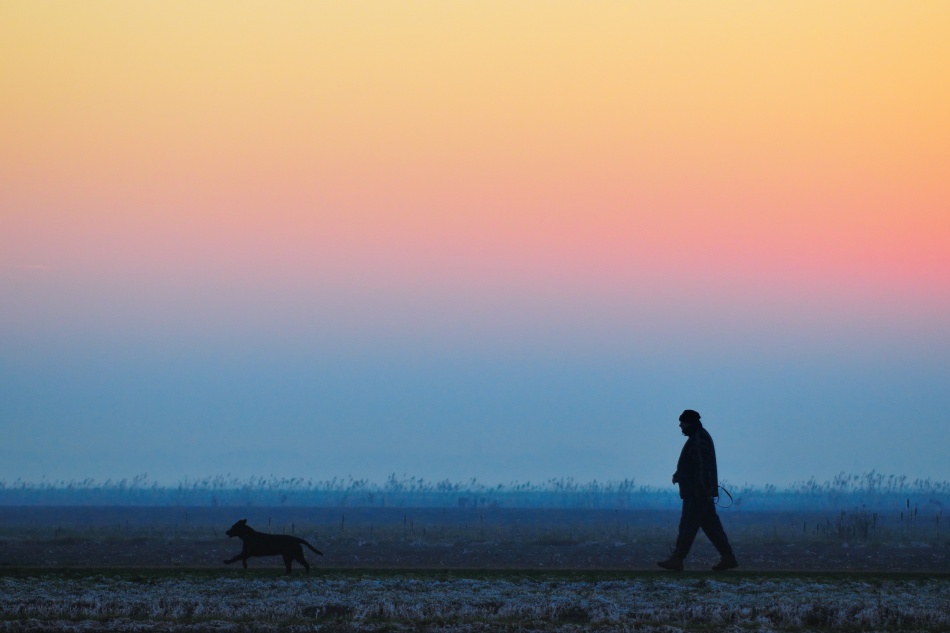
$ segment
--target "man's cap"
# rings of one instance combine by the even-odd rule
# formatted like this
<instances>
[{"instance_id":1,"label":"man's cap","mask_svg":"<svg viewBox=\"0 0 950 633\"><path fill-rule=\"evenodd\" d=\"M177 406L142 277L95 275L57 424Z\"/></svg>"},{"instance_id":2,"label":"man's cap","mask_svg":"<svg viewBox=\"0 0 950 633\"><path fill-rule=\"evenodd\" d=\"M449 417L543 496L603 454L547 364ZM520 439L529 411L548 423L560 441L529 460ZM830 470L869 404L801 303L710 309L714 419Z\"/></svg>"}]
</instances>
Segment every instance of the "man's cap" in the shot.
<instances>
[{"instance_id":1,"label":"man's cap","mask_svg":"<svg viewBox=\"0 0 950 633\"><path fill-rule=\"evenodd\" d=\"M689 409L685 409L679 417L679 422L699 423L701 416L697 411Z\"/></svg>"}]
</instances>

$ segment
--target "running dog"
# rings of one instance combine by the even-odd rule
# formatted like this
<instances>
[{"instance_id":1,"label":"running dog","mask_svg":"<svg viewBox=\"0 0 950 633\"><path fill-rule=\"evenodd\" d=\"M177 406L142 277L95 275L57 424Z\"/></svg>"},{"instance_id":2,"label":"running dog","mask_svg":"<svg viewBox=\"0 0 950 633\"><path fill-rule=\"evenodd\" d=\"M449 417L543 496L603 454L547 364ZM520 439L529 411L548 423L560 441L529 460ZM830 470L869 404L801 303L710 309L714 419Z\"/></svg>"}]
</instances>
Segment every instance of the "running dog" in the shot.
<instances>
[{"instance_id":1,"label":"running dog","mask_svg":"<svg viewBox=\"0 0 950 633\"><path fill-rule=\"evenodd\" d=\"M302 547L303 544L319 555L324 555L303 539L294 536L270 534L256 531L247 525L247 519L242 519L235 523L226 533L228 537L238 537L243 541L243 545L241 553L228 560L223 561L226 565L241 560L244 568L248 568L247 559L251 557L264 556L282 556L286 569L287 575L291 573L292 561L298 561L309 573L310 566L305 559Z\"/></svg>"}]
</instances>

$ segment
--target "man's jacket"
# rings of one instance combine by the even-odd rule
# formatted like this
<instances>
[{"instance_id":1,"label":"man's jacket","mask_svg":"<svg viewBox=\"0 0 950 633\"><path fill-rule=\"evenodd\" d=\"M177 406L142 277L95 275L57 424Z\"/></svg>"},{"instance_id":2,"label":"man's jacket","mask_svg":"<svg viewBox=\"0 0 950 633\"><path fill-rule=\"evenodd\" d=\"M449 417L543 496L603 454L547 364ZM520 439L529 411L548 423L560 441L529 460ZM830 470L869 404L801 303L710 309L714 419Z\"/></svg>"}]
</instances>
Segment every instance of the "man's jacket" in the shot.
<instances>
[{"instance_id":1,"label":"man's jacket","mask_svg":"<svg viewBox=\"0 0 950 633\"><path fill-rule=\"evenodd\" d=\"M701 426L687 438L678 460L676 473L681 499L687 499L706 498L718 496L718 477L714 443L708 432Z\"/></svg>"}]
</instances>

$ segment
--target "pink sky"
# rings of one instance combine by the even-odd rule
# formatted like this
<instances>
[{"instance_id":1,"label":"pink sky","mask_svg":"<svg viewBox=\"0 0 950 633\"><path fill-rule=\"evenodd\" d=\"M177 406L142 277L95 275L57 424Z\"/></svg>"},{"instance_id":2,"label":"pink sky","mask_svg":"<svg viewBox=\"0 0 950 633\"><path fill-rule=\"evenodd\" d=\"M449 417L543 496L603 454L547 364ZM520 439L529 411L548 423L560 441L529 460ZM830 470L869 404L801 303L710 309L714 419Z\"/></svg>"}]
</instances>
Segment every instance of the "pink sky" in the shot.
<instances>
[{"instance_id":1,"label":"pink sky","mask_svg":"<svg viewBox=\"0 0 950 633\"><path fill-rule=\"evenodd\" d=\"M133 3L105 0L68 4L14 0L0 5L0 345L36 359L42 349L94 340L113 350L163 347L184 353L212 340L236 350L273 343L368 349L414 346L504 355L521 345L550 356L607 354L646 349L659 357L730 361L761 354L777 364L896 350L928 358L947 349L950 291L950 3L741 2L732 4L545 1L420 3L192 2Z\"/></svg>"}]
</instances>

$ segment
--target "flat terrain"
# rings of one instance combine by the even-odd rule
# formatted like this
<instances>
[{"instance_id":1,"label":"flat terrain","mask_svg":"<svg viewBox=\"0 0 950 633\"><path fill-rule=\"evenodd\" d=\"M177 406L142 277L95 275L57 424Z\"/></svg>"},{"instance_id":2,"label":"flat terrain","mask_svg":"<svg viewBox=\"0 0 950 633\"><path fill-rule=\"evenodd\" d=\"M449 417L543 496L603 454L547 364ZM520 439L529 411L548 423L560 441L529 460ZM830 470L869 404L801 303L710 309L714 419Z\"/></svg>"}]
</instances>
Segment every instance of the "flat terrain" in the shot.
<instances>
[{"instance_id":1,"label":"flat terrain","mask_svg":"<svg viewBox=\"0 0 950 633\"><path fill-rule=\"evenodd\" d=\"M718 557L701 533L683 573L659 571L654 562L669 554L679 514L669 511L465 509L377 509L177 507L0 507L0 631L365 631L570 631L591 630L684 631L830 631L835 630L950 631L950 539L938 521L868 513L782 513L720 512L741 563L741 569L719 574L708 570ZM240 551L240 541L224 536L228 526L241 517L261 531L301 535L326 554L306 554L313 568L308 575L297 565L288 577L277 557L251 559L248 570L221 562Z\"/></svg>"},{"instance_id":2,"label":"flat terrain","mask_svg":"<svg viewBox=\"0 0 950 633\"><path fill-rule=\"evenodd\" d=\"M710 573L455 571L378 572L334 571L288 577L272 569L246 573L234 571L169 569L0 570L0 631L116 630L161 631L569 631L592 630L684 631L830 631L834 630L943 631L950 629L950 576L929 574L821 573L816 574L747 572L714 575Z\"/></svg>"},{"instance_id":3,"label":"flat terrain","mask_svg":"<svg viewBox=\"0 0 950 633\"><path fill-rule=\"evenodd\" d=\"M233 522L244 517L259 531L300 535L325 553L322 557L307 551L307 559L318 569L372 569L654 570L656 561L667 556L675 539L678 514L670 511L606 510L430 509L225 508L109 507L0 507L0 567L155 567L224 568L222 561L240 551L241 543L223 534ZM906 524L896 516L839 513L827 514L730 512L720 512L744 571L801 571L950 572L950 534L929 518ZM706 570L719 558L701 533L687 562L688 570ZM250 569L280 568L279 557L251 559Z\"/></svg>"}]
</instances>

